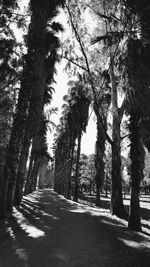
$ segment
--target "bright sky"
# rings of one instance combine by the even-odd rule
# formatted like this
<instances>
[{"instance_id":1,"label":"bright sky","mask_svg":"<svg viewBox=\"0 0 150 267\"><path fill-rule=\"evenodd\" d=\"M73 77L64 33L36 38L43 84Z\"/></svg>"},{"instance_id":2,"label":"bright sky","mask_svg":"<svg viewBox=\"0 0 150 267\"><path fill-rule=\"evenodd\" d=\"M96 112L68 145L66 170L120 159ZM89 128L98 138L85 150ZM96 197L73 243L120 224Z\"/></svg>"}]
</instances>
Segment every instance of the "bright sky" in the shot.
<instances>
[{"instance_id":1,"label":"bright sky","mask_svg":"<svg viewBox=\"0 0 150 267\"><path fill-rule=\"evenodd\" d=\"M63 103L64 103L62 99L65 94L66 96L68 88L67 85L67 84L69 80L68 76L63 70L63 69L65 65L65 61L61 60L63 61L58 65L57 66L57 74L55 77L55 79L57 83L55 86L54 84L55 92L53 96L53 100L51 104L52 107L58 107L59 109L57 115L53 115L51 116L51 120L57 124L59 123L59 119L61 115L61 107ZM86 134L84 133L82 138L81 149L81 153L84 153L88 155L94 153L96 137L96 123L93 119L94 113L92 113L92 115L90 118L87 128ZM49 133L48 134L49 151L51 152L51 150L53 135Z\"/></svg>"}]
</instances>

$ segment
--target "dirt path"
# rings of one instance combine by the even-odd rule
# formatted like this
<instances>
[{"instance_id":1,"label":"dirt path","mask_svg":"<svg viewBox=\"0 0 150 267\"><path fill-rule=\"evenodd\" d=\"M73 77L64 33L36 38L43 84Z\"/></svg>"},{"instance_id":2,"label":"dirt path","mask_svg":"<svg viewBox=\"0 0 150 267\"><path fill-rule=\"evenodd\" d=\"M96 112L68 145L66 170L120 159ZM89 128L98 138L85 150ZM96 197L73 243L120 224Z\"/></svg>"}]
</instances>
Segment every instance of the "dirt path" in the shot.
<instances>
[{"instance_id":1,"label":"dirt path","mask_svg":"<svg viewBox=\"0 0 150 267\"><path fill-rule=\"evenodd\" d=\"M150 237L137 234L130 231L118 220L108 215L105 210L101 210L83 205L74 203L59 196L50 189L37 191L24 199L20 208L15 211L13 217L7 222L0 224L0 267L88 267L150 267Z\"/></svg>"}]
</instances>

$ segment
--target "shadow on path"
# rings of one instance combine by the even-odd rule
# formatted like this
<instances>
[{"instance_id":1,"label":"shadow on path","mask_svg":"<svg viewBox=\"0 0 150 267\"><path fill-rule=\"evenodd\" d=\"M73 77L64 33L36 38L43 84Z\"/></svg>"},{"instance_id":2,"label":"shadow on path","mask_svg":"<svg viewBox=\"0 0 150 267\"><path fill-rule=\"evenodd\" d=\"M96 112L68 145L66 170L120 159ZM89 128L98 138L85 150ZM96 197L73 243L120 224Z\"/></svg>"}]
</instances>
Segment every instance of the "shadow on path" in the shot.
<instances>
[{"instance_id":1,"label":"shadow on path","mask_svg":"<svg viewBox=\"0 0 150 267\"><path fill-rule=\"evenodd\" d=\"M59 267L108 267L148 267L150 260L150 248L149 244L150 240L142 235L130 231L122 224L114 218L110 217L102 210L81 204L77 204L71 201L70 202L49 189L37 191L24 198L20 207L14 211L12 218L5 222L1 222L0 243L0 267Z\"/></svg>"}]
</instances>

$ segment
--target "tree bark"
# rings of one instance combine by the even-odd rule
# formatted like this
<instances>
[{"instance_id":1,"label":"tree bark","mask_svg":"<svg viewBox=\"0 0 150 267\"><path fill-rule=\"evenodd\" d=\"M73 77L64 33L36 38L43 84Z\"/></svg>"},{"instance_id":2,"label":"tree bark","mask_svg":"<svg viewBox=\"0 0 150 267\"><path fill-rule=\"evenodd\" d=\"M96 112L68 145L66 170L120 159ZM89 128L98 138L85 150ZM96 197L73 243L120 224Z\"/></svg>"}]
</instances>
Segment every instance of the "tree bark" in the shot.
<instances>
[{"instance_id":1,"label":"tree bark","mask_svg":"<svg viewBox=\"0 0 150 267\"><path fill-rule=\"evenodd\" d=\"M106 178L105 191L105 197L108 198L108 175L106 173Z\"/></svg>"},{"instance_id":2,"label":"tree bark","mask_svg":"<svg viewBox=\"0 0 150 267\"><path fill-rule=\"evenodd\" d=\"M73 133L69 135L69 145L68 160L68 164L67 179L66 195L67 200L68 199L71 199L71 177L72 169L73 157L74 153L75 141L74 135Z\"/></svg>"},{"instance_id":3,"label":"tree bark","mask_svg":"<svg viewBox=\"0 0 150 267\"><path fill-rule=\"evenodd\" d=\"M71 161L70 154L70 148L69 144L67 144L68 150L67 148L66 155L67 153L66 158L66 163L65 178L66 176L65 180L64 195L67 199L68 193L69 187L68 189L69 183L69 175L70 171L69 173L70 169L70 159Z\"/></svg>"},{"instance_id":4,"label":"tree bark","mask_svg":"<svg viewBox=\"0 0 150 267\"><path fill-rule=\"evenodd\" d=\"M129 213L129 218L128 227L133 230L136 231L141 231L141 226L140 211L139 194L139 186L135 185L137 184L132 183L131 196L130 208Z\"/></svg>"},{"instance_id":5,"label":"tree bark","mask_svg":"<svg viewBox=\"0 0 150 267\"><path fill-rule=\"evenodd\" d=\"M31 141L25 138L24 142L26 143L24 144L23 145L22 150L21 152L19 165L18 170L16 181L16 184L14 198L14 203L13 201L14 206L19 206L21 202L23 195L23 189L25 181L26 169L27 162L29 154L30 142ZM9 204L9 187L8 189L8 197L7 199Z\"/></svg>"},{"instance_id":6,"label":"tree bark","mask_svg":"<svg viewBox=\"0 0 150 267\"><path fill-rule=\"evenodd\" d=\"M25 183L24 195L27 195L28 194L28 190L30 179L31 181L31 176L34 164L35 157L34 148L33 150L33 146L32 144L31 156L29 164L29 167Z\"/></svg>"},{"instance_id":7,"label":"tree bark","mask_svg":"<svg viewBox=\"0 0 150 267\"><path fill-rule=\"evenodd\" d=\"M104 161L105 143L105 136L101 128L101 124L99 124L98 118L97 120L97 139L96 144L95 159L96 177L96 206L100 206L100 189L103 184L104 180Z\"/></svg>"},{"instance_id":8,"label":"tree bark","mask_svg":"<svg viewBox=\"0 0 150 267\"><path fill-rule=\"evenodd\" d=\"M139 125L140 117L137 110L137 112L131 112L130 119L130 136L131 146L130 150L131 166L131 200L130 207L129 220L128 227L136 231L141 231L140 211L139 196L140 187L140 183L143 178L144 160L145 152L141 141L140 130Z\"/></svg>"},{"instance_id":9,"label":"tree bark","mask_svg":"<svg viewBox=\"0 0 150 267\"><path fill-rule=\"evenodd\" d=\"M117 89L113 67L113 61L110 66L110 74L112 89L111 97L112 101L112 115L113 119L112 126L112 184L111 205L111 213L121 218L127 218L127 215L125 211L123 203L122 191L122 187L121 166L121 150L120 148L121 144L120 129L120 125L122 117L120 118L119 114L119 110L117 100Z\"/></svg>"},{"instance_id":10,"label":"tree bark","mask_svg":"<svg viewBox=\"0 0 150 267\"><path fill-rule=\"evenodd\" d=\"M29 192L31 193L36 190L37 184L38 172L39 166L39 162L38 158L36 159L35 160L35 161L32 173L31 188Z\"/></svg>"},{"instance_id":11,"label":"tree bark","mask_svg":"<svg viewBox=\"0 0 150 267\"><path fill-rule=\"evenodd\" d=\"M78 142L77 153L76 165L75 176L75 185L74 192L73 201L78 202L78 198L79 184L79 162L80 158L81 144L82 131L81 128L79 134L78 138Z\"/></svg>"}]
</instances>

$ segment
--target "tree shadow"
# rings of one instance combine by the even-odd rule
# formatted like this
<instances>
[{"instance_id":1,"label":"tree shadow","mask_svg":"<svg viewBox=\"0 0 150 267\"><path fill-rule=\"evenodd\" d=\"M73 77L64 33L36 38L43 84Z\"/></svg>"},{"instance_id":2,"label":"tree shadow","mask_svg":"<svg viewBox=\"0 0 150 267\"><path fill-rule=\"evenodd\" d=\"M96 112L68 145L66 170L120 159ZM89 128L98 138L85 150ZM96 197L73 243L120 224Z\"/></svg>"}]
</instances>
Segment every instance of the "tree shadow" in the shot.
<instances>
[{"instance_id":1,"label":"tree shadow","mask_svg":"<svg viewBox=\"0 0 150 267\"><path fill-rule=\"evenodd\" d=\"M38 267L42 265L45 267L64 267L77 267L82 266L91 267L98 267L102 266L109 267L118 267L137 266L148 267L150 258L148 248L143 245L147 239L143 236L137 234L128 229L120 222L112 218L107 216L98 209L82 204L78 204L61 196L50 190L42 190L24 198L19 208L15 209L12 218L3 223L2 231L8 234L3 236L5 239L0 245L1 255L0 262L0 266L5 267L15 266L24 267Z\"/></svg>"},{"instance_id":2,"label":"tree shadow","mask_svg":"<svg viewBox=\"0 0 150 267\"><path fill-rule=\"evenodd\" d=\"M86 194L87 195L80 194L79 197L80 200L78 200L84 203L84 204L88 204L92 203L94 207L95 205L95 195L91 196ZM150 209L144 207L140 207L140 215L143 220L149 220L150 218ZM108 198L106 198L102 196L100 202L100 208L107 209L107 210L110 209L110 197ZM129 205L131 204L128 204L124 203L124 206L127 213L129 214ZM140 199L140 202L143 202L146 203L150 201L145 201ZM150 199L150 197L148 196L143 196L147 199ZM126 200L130 200L129 196L128 198L124 199Z\"/></svg>"}]
</instances>

